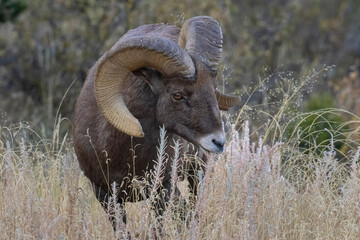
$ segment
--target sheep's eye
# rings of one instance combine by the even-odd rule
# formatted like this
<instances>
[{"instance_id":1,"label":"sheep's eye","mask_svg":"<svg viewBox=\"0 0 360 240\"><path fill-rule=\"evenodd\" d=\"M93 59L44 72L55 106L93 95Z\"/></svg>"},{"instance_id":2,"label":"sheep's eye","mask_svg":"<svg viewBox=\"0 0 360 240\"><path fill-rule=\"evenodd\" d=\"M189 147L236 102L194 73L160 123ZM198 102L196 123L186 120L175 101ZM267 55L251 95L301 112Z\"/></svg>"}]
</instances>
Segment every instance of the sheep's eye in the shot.
<instances>
[{"instance_id":1,"label":"sheep's eye","mask_svg":"<svg viewBox=\"0 0 360 240\"><path fill-rule=\"evenodd\" d=\"M173 93L173 95L172 95L175 100L182 100L183 99L183 95L179 92L175 92L177 93Z\"/></svg>"}]
</instances>

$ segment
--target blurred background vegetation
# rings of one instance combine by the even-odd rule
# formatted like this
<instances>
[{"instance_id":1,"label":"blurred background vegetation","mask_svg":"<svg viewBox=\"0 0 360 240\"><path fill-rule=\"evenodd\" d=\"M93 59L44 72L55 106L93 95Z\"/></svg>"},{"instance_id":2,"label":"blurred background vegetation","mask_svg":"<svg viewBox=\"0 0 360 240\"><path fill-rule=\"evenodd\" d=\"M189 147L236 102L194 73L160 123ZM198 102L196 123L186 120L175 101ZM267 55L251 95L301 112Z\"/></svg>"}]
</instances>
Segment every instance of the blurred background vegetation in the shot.
<instances>
[{"instance_id":1,"label":"blurred background vegetation","mask_svg":"<svg viewBox=\"0 0 360 240\"><path fill-rule=\"evenodd\" d=\"M221 25L224 37L223 65L220 80L226 92L240 94L245 100L251 95L249 106L269 107L271 89L282 87L279 81L286 73L291 73L287 79L302 81L304 76L315 70L334 65L331 69L321 73L316 84L309 84L308 89L302 93L301 99L305 101L309 98L310 90L314 94L327 92L333 98L331 107L339 107L360 115L360 88L359 69L360 47L360 1L356 0L330 1L326 0L224 0L219 1L205 0L162 1L158 0L126 0L122 1L110 0L0 0L0 125L8 125L22 121L29 121L51 134L59 105L61 116L72 119L74 105L88 70L102 54L108 50L126 31L143 24L162 22L179 26L188 18L198 15L208 15L214 17ZM255 86L264 78L262 90L253 90ZM71 85L62 105L60 102ZM299 108L305 110L306 104L299 104ZM253 88L252 95L246 88ZM321 97L314 101L323 101Z\"/></svg>"}]
</instances>

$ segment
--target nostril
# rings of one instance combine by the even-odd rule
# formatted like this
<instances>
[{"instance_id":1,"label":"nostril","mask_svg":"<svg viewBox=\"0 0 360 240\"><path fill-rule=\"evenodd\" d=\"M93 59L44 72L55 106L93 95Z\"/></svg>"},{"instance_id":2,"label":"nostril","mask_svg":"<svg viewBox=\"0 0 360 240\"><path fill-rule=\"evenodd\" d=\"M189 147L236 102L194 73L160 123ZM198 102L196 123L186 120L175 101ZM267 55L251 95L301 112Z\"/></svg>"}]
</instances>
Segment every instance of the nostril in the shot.
<instances>
[{"instance_id":1,"label":"nostril","mask_svg":"<svg viewBox=\"0 0 360 240\"><path fill-rule=\"evenodd\" d=\"M216 131L212 133L202 136L198 141L200 146L204 149L209 152L217 153L221 153L225 150L225 146L226 140L224 131L220 130L221 131Z\"/></svg>"},{"instance_id":2,"label":"nostril","mask_svg":"<svg viewBox=\"0 0 360 240\"><path fill-rule=\"evenodd\" d=\"M222 148L224 147L225 141L221 141L214 139L212 139L212 141L217 147Z\"/></svg>"}]
</instances>

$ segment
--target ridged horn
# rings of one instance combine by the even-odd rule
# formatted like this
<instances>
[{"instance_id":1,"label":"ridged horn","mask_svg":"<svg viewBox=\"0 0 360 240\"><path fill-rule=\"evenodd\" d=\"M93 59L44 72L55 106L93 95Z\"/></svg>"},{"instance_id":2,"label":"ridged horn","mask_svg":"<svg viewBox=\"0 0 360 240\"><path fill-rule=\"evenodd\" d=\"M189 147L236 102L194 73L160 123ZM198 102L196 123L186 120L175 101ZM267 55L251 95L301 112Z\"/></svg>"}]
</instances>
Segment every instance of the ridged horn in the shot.
<instances>
[{"instance_id":1,"label":"ridged horn","mask_svg":"<svg viewBox=\"0 0 360 240\"><path fill-rule=\"evenodd\" d=\"M194 55L198 56L200 61L206 65L213 71L217 72L217 67L221 58L222 50L223 38L221 29L217 21L210 17L206 16L199 16L191 18L185 22L181 30L178 42L180 46L186 50L190 55Z\"/></svg>"},{"instance_id":2,"label":"ridged horn","mask_svg":"<svg viewBox=\"0 0 360 240\"><path fill-rule=\"evenodd\" d=\"M123 85L125 81L134 70L144 67L151 67L162 73L165 77L175 74L181 75L185 78L190 78L194 76L195 72L194 64L190 56L184 50L171 40L159 37L136 37L120 40L105 54L100 58L96 65L95 74L95 93L97 102L100 109L109 122L122 132L135 137L143 137L144 135L139 121L131 114L124 101L123 94Z\"/></svg>"},{"instance_id":3,"label":"ridged horn","mask_svg":"<svg viewBox=\"0 0 360 240\"><path fill-rule=\"evenodd\" d=\"M233 106L239 103L240 102L240 98L236 96L233 96L225 94L222 93L217 90L215 92L218 103L219 108L220 110L224 110L226 111Z\"/></svg>"}]
</instances>

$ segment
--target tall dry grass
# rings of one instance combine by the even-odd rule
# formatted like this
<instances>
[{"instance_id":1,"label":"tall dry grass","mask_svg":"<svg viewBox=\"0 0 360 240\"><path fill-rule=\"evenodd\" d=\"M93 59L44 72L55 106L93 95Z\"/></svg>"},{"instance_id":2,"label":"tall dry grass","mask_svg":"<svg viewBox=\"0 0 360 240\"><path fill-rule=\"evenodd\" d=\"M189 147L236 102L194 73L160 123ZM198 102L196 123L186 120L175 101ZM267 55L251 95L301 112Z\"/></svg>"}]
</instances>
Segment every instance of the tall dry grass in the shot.
<instances>
[{"instance_id":1,"label":"tall dry grass","mask_svg":"<svg viewBox=\"0 0 360 240\"><path fill-rule=\"evenodd\" d=\"M0 127L0 239L153 239L157 238L164 239L360 239L360 175L358 163L360 159L360 117L343 110L327 109L323 111L348 116L338 129L331 129L332 139L320 154L311 151L303 152L297 144L303 140L301 134L295 134L307 129L299 129L287 138L286 129L291 122L297 122L302 115L291 114L288 106L301 101L301 91L312 85L313 79L322 74L327 69L313 72L301 81L296 81L287 74L278 76L279 89L268 93L269 97L281 95L282 102L268 102L258 110L254 107L243 106L236 117L223 155L211 155L206 167L206 172L199 171L195 174L200 180L197 199L195 203L186 188L186 182L180 182L176 170L180 163L195 158L181 155L176 150L174 156L167 156L164 152L165 147L181 148L180 144L167 141L165 132L161 130L161 141L158 147L158 157L153 171L149 173L144 186L150 194L150 200L137 203L126 203L127 225L121 221L124 212L116 202L116 184L111 183L113 187L108 209L104 210L93 194L91 184L79 168L71 140L67 135L61 136L61 125L65 124L60 117L54 127L55 130L51 139L47 139L43 130L39 130L27 124L20 124L15 127ZM158 194L165 169L171 169L171 185L181 187L182 195L178 198L172 190L168 205L162 216L155 215L151 202L162 198ZM341 136L347 147L340 160L334 145L337 135ZM251 112L268 116L269 121L261 125L251 124L252 117ZM266 86L266 78L247 93L254 92ZM320 117L325 113L321 112L314 112Z\"/></svg>"},{"instance_id":2,"label":"tall dry grass","mask_svg":"<svg viewBox=\"0 0 360 240\"><path fill-rule=\"evenodd\" d=\"M240 132L234 130L224 153L219 156L212 156L207 165L207 173L197 172L200 180L198 199L193 208L187 208L184 222L177 211L181 208L182 201L175 201L173 197L162 217L158 217L153 212L149 201L127 205L128 225L121 223L122 211L115 203L107 214L95 198L90 184L79 169L71 142L57 137L48 141L38 136L31 128L23 125L15 129L1 128L0 155L0 239L114 239L119 238L144 239L153 239L157 236L163 239L360 239L360 175L357 163L360 153L359 147L349 155L350 163L348 168L336 161L334 149L331 144L322 156L294 154L295 149L291 146L291 155L310 160L301 164L282 164L285 154L289 154L289 143L280 141L271 146L264 144L261 139L256 142L251 142L249 125L244 123ZM154 184L158 184L166 161L159 147L159 158L164 160L151 175ZM114 235L111 224L108 220L109 214L117 218L117 230ZM304 173L304 164L313 170L311 179ZM174 171L172 183L180 186ZM169 164L179 162L170 160L184 156L170 156ZM348 174L335 174L349 169ZM182 198L189 201L189 196L184 194ZM358 130L354 128L354 134L358 134ZM163 136L163 145L167 140ZM175 145L168 142L169 147Z\"/></svg>"}]
</instances>

